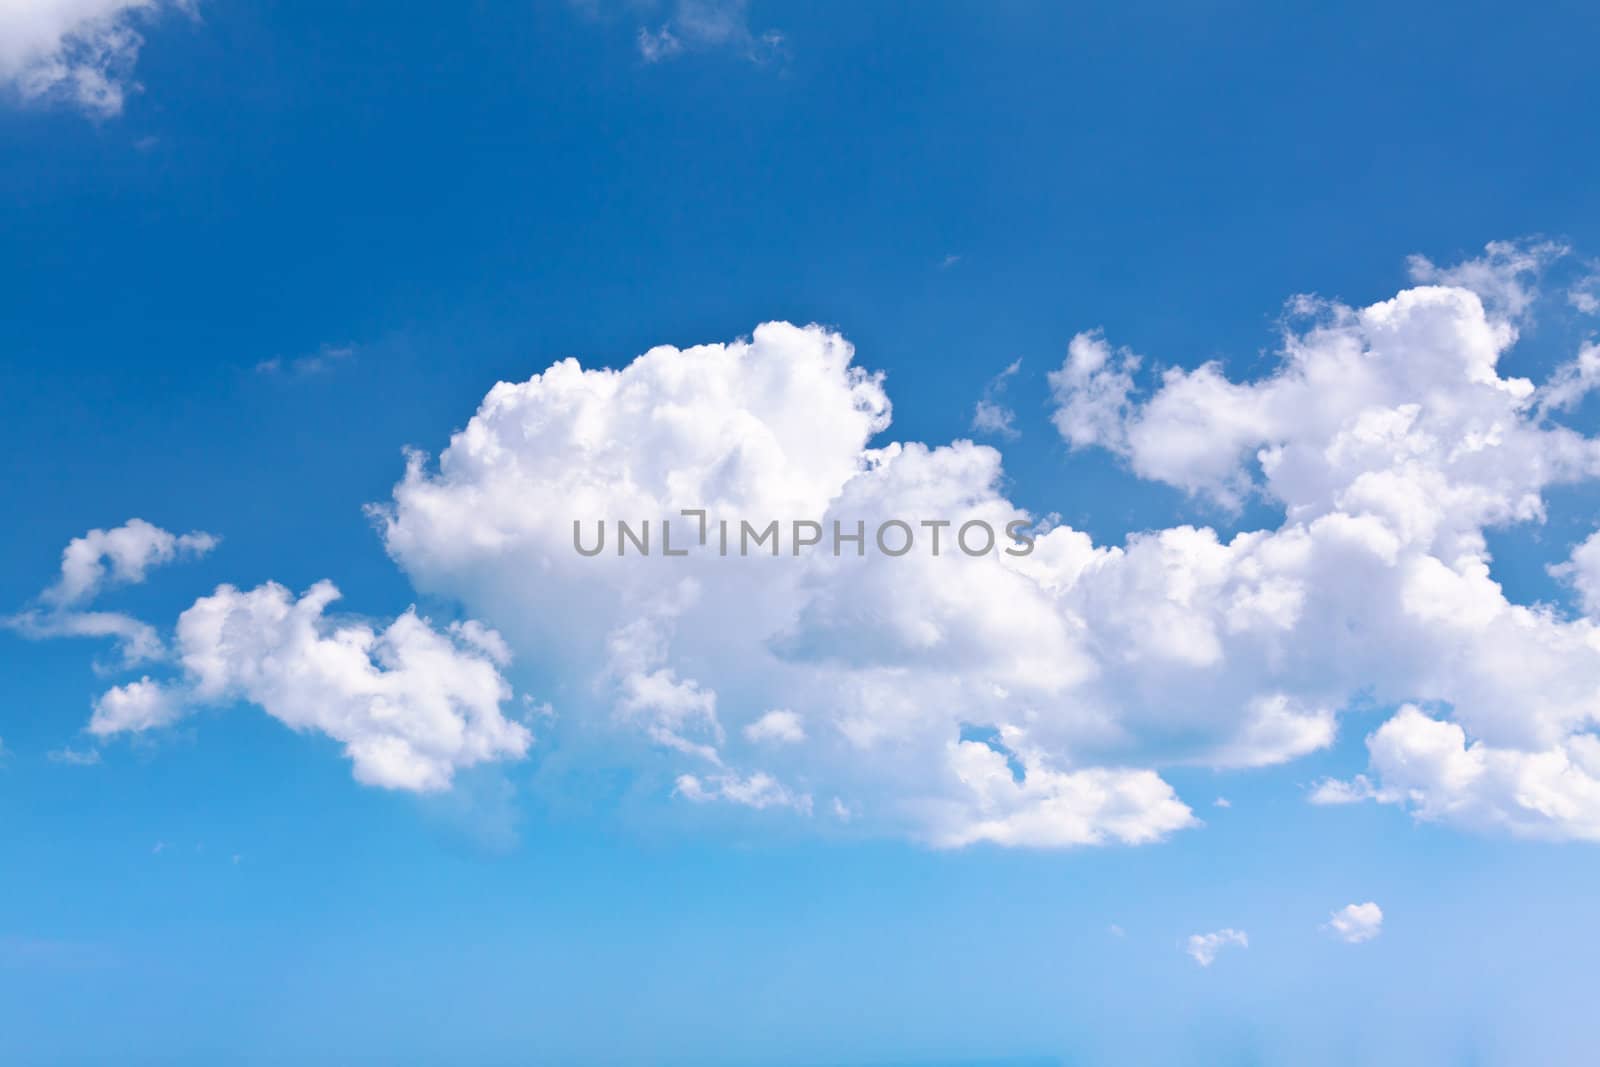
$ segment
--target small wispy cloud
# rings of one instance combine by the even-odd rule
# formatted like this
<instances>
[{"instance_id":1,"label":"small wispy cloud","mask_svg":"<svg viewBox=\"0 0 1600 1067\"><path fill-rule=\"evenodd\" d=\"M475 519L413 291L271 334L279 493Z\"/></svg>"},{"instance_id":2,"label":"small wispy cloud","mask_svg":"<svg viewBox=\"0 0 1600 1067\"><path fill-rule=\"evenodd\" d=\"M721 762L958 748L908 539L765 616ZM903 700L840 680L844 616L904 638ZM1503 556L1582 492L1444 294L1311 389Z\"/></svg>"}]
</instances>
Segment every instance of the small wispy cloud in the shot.
<instances>
[{"instance_id":1,"label":"small wispy cloud","mask_svg":"<svg viewBox=\"0 0 1600 1067\"><path fill-rule=\"evenodd\" d=\"M667 19L654 28L640 26L636 40L639 54L648 63L657 63L689 52L730 51L753 63L766 64L782 57L785 45L784 35L776 30L753 31L749 25L747 0L676 0Z\"/></svg>"},{"instance_id":2,"label":"small wispy cloud","mask_svg":"<svg viewBox=\"0 0 1600 1067\"><path fill-rule=\"evenodd\" d=\"M50 762L73 766L90 766L99 765L102 761L101 752L97 749L76 749L69 746L47 752L47 758Z\"/></svg>"},{"instance_id":3,"label":"small wispy cloud","mask_svg":"<svg viewBox=\"0 0 1600 1067\"><path fill-rule=\"evenodd\" d=\"M1586 315L1594 315L1600 312L1600 273L1593 273L1584 278L1570 288L1567 293L1568 303L1579 312Z\"/></svg>"},{"instance_id":4,"label":"small wispy cloud","mask_svg":"<svg viewBox=\"0 0 1600 1067\"><path fill-rule=\"evenodd\" d=\"M257 363L254 369L260 375L282 375L294 377L305 377L323 374L350 360L358 350L354 344L333 345L325 343L313 354L289 359L274 357Z\"/></svg>"},{"instance_id":5,"label":"small wispy cloud","mask_svg":"<svg viewBox=\"0 0 1600 1067\"><path fill-rule=\"evenodd\" d=\"M959 254L951 253L944 256L940 264L940 270L947 270L959 263L963 257Z\"/></svg>"},{"instance_id":6,"label":"small wispy cloud","mask_svg":"<svg viewBox=\"0 0 1600 1067\"><path fill-rule=\"evenodd\" d=\"M1002 401L1010 379L1019 372L1021 364L1021 359L1014 361L985 385L982 396L976 404L970 428L976 432L1012 439L1020 436L1014 425L1016 416L1014 411Z\"/></svg>"},{"instance_id":7,"label":"small wispy cloud","mask_svg":"<svg viewBox=\"0 0 1600 1067\"><path fill-rule=\"evenodd\" d=\"M1248 935L1243 931L1227 928L1208 933L1191 935L1187 940L1185 951L1202 967L1209 967L1215 960L1219 952L1226 947L1233 946L1248 948Z\"/></svg>"},{"instance_id":8,"label":"small wispy cloud","mask_svg":"<svg viewBox=\"0 0 1600 1067\"><path fill-rule=\"evenodd\" d=\"M1307 797L1308 803L1321 806L1332 806L1358 803L1369 800L1380 799L1379 792L1373 784L1365 775L1358 774L1348 781L1330 778L1322 779L1313 785Z\"/></svg>"}]
</instances>

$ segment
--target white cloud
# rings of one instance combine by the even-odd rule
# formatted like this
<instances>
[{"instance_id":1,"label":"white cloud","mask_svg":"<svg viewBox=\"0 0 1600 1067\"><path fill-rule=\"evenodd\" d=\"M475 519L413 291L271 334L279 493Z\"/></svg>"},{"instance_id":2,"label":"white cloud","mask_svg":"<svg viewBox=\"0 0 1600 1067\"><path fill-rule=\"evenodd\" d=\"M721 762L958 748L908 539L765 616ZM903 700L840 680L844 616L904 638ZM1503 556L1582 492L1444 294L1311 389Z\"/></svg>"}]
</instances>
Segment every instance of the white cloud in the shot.
<instances>
[{"instance_id":1,"label":"white cloud","mask_svg":"<svg viewBox=\"0 0 1600 1067\"><path fill-rule=\"evenodd\" d=\"M1569 305L1584 315L1594 315L1600 312L1600 278L1600 274L1591 274L1569 289L1567 295Z\"/></svg>"},{"instance_id":2,"label":"white cloud","mask_svg":"<svg viewBox=\"0 0 1600 1067\"><path fill-rule=\"evenodd\" d=\"M354 344L331 344L323 343L315 353L286 360L281 357L274 357L258 362L254 368L258 374L270 376L285 375L296 378L310 377L324 374L353 358L357 350Z\"/></svg>"},{"instance_id":3,"label":"white cloud","mask_svg":"<svg viewBox=\"0 0 1600 1067\"><path fill-rule=\"evenodd\" d=\"M131 666L161 658L166 652L155 628L127 615L113 612L43 611L35 609L22 612L0 621L28 639L43 639L59 637L115 637L123 666Z\"/></svg>"},{"instance_id":4,"label":"white cloud","mask_svg":"<svg viewBox=\"0 0 1600 1067\"><path fill-rule=\"evenodd\" d=\"M1586 395L1600 386L1600 344L1590 342L1583 345L1575 359L1558 367L1548 382L1540 388L1538 395L1540 406L1545 410L1558 412L1574 409Z\"/></svg>"},{"instance_id":5,"label":"white cloud","mask_svg":"<svg viewBox=\"0 0 1600 1067\"><path fill-rule=\"evenodd\" d=\"M1374 901L1359 904L1350 904L1333 912L1326 926L1327 930L1347 943L1361 943L1376 938L1381 931L1383 916L1381 908Z\"/></svg>"},{"instance_id":6,"label":"white cloud","mask_svg":"<svg viewBox=\"0 0 1600 1067\"><path fill-rule=\"evenodd\" d=\"M1126 449L1125 421L1131 393L1134 387L1133 376L1142 364L1141 358L1125 349L1113 351L1098 330L1078 333L1069 343L1067 357L1061 368L1048 374L1048 380L1058 407L1052 419L1061 435L1075 448L1098 446L1120 452Z\"/></svg>"},{"instance_id":7,"label":"white cloud","mask_svg":"<svg viewBox=\"0 0 1600 1067\"><path fill-rule=\"evenodd\" d=\"M676 792L689 800L700 803L719 799L759 810L767 808L789 808L807 815L812 813L813 803L810 794L796 794L765 772L756 772L747 776L730 774L702 777L690 774L680 775L676 781Z\"/></svg>"},{"instance_id":8,"label":"white cloud","mask_svg":"<svg viewBox=\"0 0 1600 1067\"><path fill-rule=\"evenodd\" d=\"M768 712L756 721L746 726L743 732L750 741L792 744L803 742L806 738L802 718L792 711L784 709L777 709Z\"/></svg>"},{"instance_id":9,"label":"white cloud","mask_svg":"<svg viewBox=\"0 0 1600 1067\"><path fill-rule=\"evenodd\" d=\"M154 627L122 613L83 610L106 586L143 583L150 568L180 559L201 556L216 546L218 539L199 530L178 536L136 517L118 528L93 530L71 541L63 552L59 579L38 596L39 605L0 621L32 639L59 637L115 637L125 667L163 657L164 647Z\"/></svg>"},{"instance_id":10,"label":"white cloud","mask_svg":"<svg viewBox=\"0 0 1600 1067\"><path fill-rule=\"evenodd\" d=\"M504 718L500 707L512 695L494 660L500 646L487 630L461 628L441 633L410 609L378 632L361 621L331 621L324 613L340 594L330 582L320 582L298 598L274 582L244 592L225 584L187 609L178 619L176 644L183 676L163 684L146 679L109 690L97 703L89 731L102 737L163 727L197 706L249 701L297 731L318 731L342 743L358 781L380 787L428 792L448 788L454 771L488 761L522 758L532 741L527 727Z\"/></svg>"},{"instance_id":11,"label":"white cloud","mask_svg":"<svg viewBox=\"0 0 1600 1067\"><path fill-rule=\"evenodd\" d=\"M1014 411L1003 402L1003 396L1010 379L1020 371L1021 361L1016 359L985 385L982 396L976 405L971 424L973 431L1011 439L1019 436L1014 424L1016 416Z\"/></svg>"},{"instance_id":12,"label":"white cloud","mask_svg":"<svg viewBox=\"0 0 1600 1067\"><path fill-rule=\"evenodd\" d=\"M1470 739L1459 723L1435 719L1408 703L1366 739L1376 782L1362 775L1347 783L1334 780L1322 782L1311 795L1312 803L1337 804L1368 801L1405 806L1423 821L1447 820L1474 827L1540 839L1600 841L1600 739L1593 732L1577 731L1545 747L1501 747Z\"/></svg>"},{"instance_id":13,"label":"white cloud","mask_svg":"<svg viewBox=\"0 0 1600 1067\"><path fill-rule=\"evenodd\" d=\"M342 743L359 781L388 788L431 792L449 787L454 771L484 762L523 757L532 741L527 727L504 717L500 706L513 695L501 672L512 652L499 634L475 620L457 621L441 632L410 609L378 632L361 620L328 618L325 609L339 597L338 589L324 580L298 598L274 582L244 592L226 584L198 600L178 618L173 651L179 670L167 680L146 676L108 689L96 700L87 731L98 740L166 728L200 706L249 701L297 731L318 731ZM150 566L210 550L217 539L201 532L177 536L137 519L113 530L95 530L71 542L63 554L61 578L39 598L47 606L7 620L28 637L97 634L121 639L129 663L166 654L155 627L127 616L78 610L107 584L143 581ZM68 763L98 762L99 753L62 749L49 758Z\"/></svg>"},{"instance_id":14,"label":"white cloud","mask_svg":"<svg viewBox=\"0 0 1600 1067\"><path fill-rule=\"evenodd\" d=\"M42 601L59 606L69 606L92 600L107 584L134 584L143 582L150 567L170 562L181 557L204 555L219 542L213 535L198 531L177 536L136 517L121 526L110 530L96 529L71 541L63 551L60 576L57 583L41 594Z\"/></svg>"},{"instance_id":15,"label":"white cloud","mask_svg":"<svg viewBox=\"0 0 1600 1067\"><path fill-rule=\"evenodd\" d=\"M9 0L0 6L0 80L24 100L64 99L99 117L120 114L127 93L139 89L131 74L144 40L137 29L144 20L167 9L187 9L192 6L183 0Z\"/></svg>"},{"instance_id":16,"label":"white cloud","mask_svg":"<svg viewBox=\"0 0 1600 1067\"><path fill-rule=\"evenodd\" d=\"M1326 777L1315 784L1307 798L1310 803L1321 806L1336 806L1357 803L1367 800L1375 799L1377 791L1366 775L1357 774L1349 782Z\"/></svg>"},{"instance_id":17,"label":"white cloud","mask_svg":"<svg viewBox=\"0 0 1600 1067\"><path fill-rule=\"evenodd\" d=\"M1408 262L1411 276L1417 283L1461 288L1476 293L1493 311L1512 319L1522 316L1534 300L1536 289L1534 283L1545 266L1571 251L1564 244L1552 241L1499 241L1488 243L1482 256L1470 258L1447 268L1438 267L1425 256L1413 255Z\"/></svg>"},{"instance_id":18,"label":"white cloud","mask_svg":"<svg viewBox=\"0 0 1600 1067\"><path fill-rule=\"evenodd\" d=\"M47 753L47 759L51 762L74 766L94 766L102 763L102 756L100 750L95 748L83 749L77 749L67 746L60 749L52 750Z\"/></svg>"},{"instance_id":19,"label":"white cloud","mask_svg":"<svg viewBox=\"0 0 1600 1067\"><path fill-rule=\"evenodd\" d=\"M169 725L183 715L185 711L180 693L156 683L147 676L137 681L112 688L97 699L88 729L91 734L102 737L125 732L140 732Z\"/></svg>"},{"instance_id":20,"label":"white cloud","mask_svg":"<svg viewBox=\"0 0 1600 1067\"><path fill-rule=\"evenodd\" d=\"M950 747L950 764L969 795L954 803L936 843L946 847L959 847L983 841L1008 846L1060 847L1106 843L1145 844L1195 824L1191 810L1178 799L1171 787L1153 771L1096 767L1064 773L1034 762L1019 781L1003 755L987 744L966 740Z\"/></svg>"},{"instance_id":21,"label":"white cloud","mask_svg":"<svg viewBox=\"0 0 1600 1067\"><path fill-rule=\"evenodd\" d=\"M641 27L637 34L637 46L641 56L647 63L655 63L692 51L729 50L754 63L766 63L782 54L784 36L776 31L753 32L749 24L747 0L675 0L667 20L655 28Z\"/></svg>"},{"instance_id":22,"label":"white cloud","mask_svg":"<svg viewBox=\"0 0 1600 1067\"><path fill-rule=\"evenodd\" d=\"M1208 933L1191 935L1187 940L1185 950L1201 967L1209 967L1215 960L1219 952L1226 947L1233 946L1248 948L1248 935L1243 931L1227 928Z\"/></svg>"},{"instance_id":23,"label":"white cloud","mask_svg":"<svg viewBox=\"0 0 1600 1067\"><path fill-rule=\"evenodd\" d=\"M1579 595L1580 602L1587 617L1600 620L1600 530L1574 547L1567 561L1549 568L1552 575L1570 583Z\"/></svg>"}]
</instances>

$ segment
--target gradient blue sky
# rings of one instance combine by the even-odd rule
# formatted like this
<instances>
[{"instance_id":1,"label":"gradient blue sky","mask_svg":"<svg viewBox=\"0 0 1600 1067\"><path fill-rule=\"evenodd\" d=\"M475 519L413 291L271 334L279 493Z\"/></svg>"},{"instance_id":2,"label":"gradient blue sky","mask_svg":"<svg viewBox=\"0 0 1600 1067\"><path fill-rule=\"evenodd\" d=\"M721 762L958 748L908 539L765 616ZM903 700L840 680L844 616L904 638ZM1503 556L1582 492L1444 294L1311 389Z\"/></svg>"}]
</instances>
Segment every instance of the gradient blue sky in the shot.
<instances>
[{"instance_id":1,"label":"gradient blue sky","mask_svg":"<svg viewBox=\"0 0 1600 1067\"><path fill-rule=\"evenodd\" d=\"M0 110L0 456L11 516L0 527L0 613L24 609L52 580L69 539L134 518L222 537L215 551L107 595L105 605L163 625L218 584L337 582L352 610L388 619L415 602L438 621L462 616L459 604L418 595L362 507L391 497L408 444L438 452L497 380L520 381L566 355L617 367L654 345L729 341L774 318L833 326L887 379L897 441L964 438L985 383L1020 358L1005 393L1021 435L1001 446L1012 500L1106 539L1186 521L1252 529L1266 505L1235 512L1135 476L1105 452L1070 451L1051 427L1046 380L1076 333L1093 328L1168 367L1221 359L1236 380L1265 372L1285 298L1311 291L1363 306L1404 288L1408 253L1454 264L1496 240L1552 235L1586 256L1599 253L1596 16L1587 5L1387 4L833 4L728 8L751 39L699 40L670 3L392 5L201 0L195 15L155 10L120 115L93 114L71 100L6 98ZM677 803L627 759L572 761L542 736L527 759L461 773L452 793L420 797L358 785L335 743L246 709L197 714L165 733L110 742L88 767L49 754L97 750L81 733L97 693L125 679L102 641L33 641L0 629L0 1059L8 1063L1587 1064L1600 1057L1587 1013L1600 936L1595 845L1533 841L1416 819L1395 805L1308 806L1311 782L1365 769L1364 738L1393 707L1348 711L1333 746L1278 767L1162 772L1206 824L1157 844L1052 850L935 849L888 834L844 834ZM1491 533L1497 577L1513 600L1573 604L1545 569L1595 528L1593 488L1553 492L1546 524ZM1507 359L1539 379L1595 327L1554 301ZM1351 946L1319 929L1336 907L1381 901L1382 936ZM1247 929L1251 944L1201 969L1182 950L1187 936L1224 928ZM685 46L647 63L638 32L667 26ZM516 690L543 694L545 680L514 664Z\"/></svg>"}]
</instances>

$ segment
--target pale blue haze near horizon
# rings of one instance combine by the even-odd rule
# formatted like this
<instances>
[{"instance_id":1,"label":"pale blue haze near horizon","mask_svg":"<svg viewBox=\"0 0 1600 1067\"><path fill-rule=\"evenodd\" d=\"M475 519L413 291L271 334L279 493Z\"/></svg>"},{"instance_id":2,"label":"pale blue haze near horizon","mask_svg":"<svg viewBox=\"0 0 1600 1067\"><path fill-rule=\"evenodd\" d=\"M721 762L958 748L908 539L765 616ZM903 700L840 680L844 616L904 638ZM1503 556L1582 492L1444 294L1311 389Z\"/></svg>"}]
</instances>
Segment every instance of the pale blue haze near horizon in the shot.
<instances>
[{"instance_id":1,"label":"pale blue haze near horizon","mask_svg":"<svg viewBox=\"0 0 1600 1067\"><path fill-rule=\"evenodd\" d=\"M120 111L0 87L0 470L10 510L0 529L0 616L26 610L55 579L68 541L136 518L221 542L96 601L161 628L218 585L337 583L348 611L387 621L413 605L441 627L472 612L408 580L366 505L390 501L410 446L438 455L498 381L522 382L564 357L618 369L653 346L732 342L774 319L835 329L884 380L894 421L873 443L972 439L974 406L1001 372L1015 433L975 435L1002 452L1008 498L1106 541L1187 523L1233 532L1279 525L1282 508L1256 497L1235 508L1137 475L1107 450L1071 450L1053 426L1050 384L1075 334L1098 329L1158 370L1219 360L1234 381L1270 375L1286 300L1312 292L1360 308L1408 287L1407 256L1455 265L1499 240L1567 246L1500 371L1541 381L1594 337L1597 320L1566 297L1600 257L1600 13L1587 4L855 4L546 2L404 5L199 0L192 14L162 6L130 16L143 38ZM1310 805L1314 783L1369 773L1366 740L1396 709L1351 702L1330 745L1267 767L1222 769L1176 759L1159 770L1199 823L1145 844L949 848L824 816L687 802L639 743L562 742L579 689L558 687L521 648L503 673L516 693L557 705L524 755L457 770L452 790L422 794L358 783L339 743L244 705L199 710L164 730L101 741L83 733L98 693L161 669L122 670L105 639L37 640L0 628L0 1062L11 1064L1225 1064L1584 1065L1600 1059L1589 1008L1600 951L1600 845L1418 818L1401 804ZM1597 527L1594 482L1550 489L1545 519L1488 530L1493 575L1511 601L1575 614L1579 596L1550 570ZM1330 913L1364 900L1382 903L1382 934L1354 945L1329 932ZM1184 949L1192 934L1248 931L1203 968ZM1566 423L1596 433L1593 396Z\"/></svg>"}]
</instances>

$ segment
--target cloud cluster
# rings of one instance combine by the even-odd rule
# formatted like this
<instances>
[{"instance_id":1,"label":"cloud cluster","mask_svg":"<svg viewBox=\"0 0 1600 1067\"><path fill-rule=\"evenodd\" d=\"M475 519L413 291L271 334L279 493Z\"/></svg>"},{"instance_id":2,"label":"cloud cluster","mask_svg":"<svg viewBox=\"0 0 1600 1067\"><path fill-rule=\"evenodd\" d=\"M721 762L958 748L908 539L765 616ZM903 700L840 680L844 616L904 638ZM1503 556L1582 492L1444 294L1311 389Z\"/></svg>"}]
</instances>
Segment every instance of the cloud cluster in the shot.
<instances>
[{"instance_id":1,"label":"cloud cluster","mask_svg":"<svg viewBox=\"0 0 1600 1067\"><path fill-rule=\"evenodd\" d=\"M384 627L327 617L336 589L220 588L182 614L174 641L175 677L132 680L100 698L89 729L100 737L172 724L198 705L250 701L286 723L340 740L363 781L399 789L442 789L460 767L523 756L531 736L502 712L509 658L561 699L560 742L633 762L685 805L730 804L794 819L845 820L945 847L1142 844L1199 824L1163 774L1171 767L1251 768L1286 762L1330 745L1350 704L1399 708L1368 737L1365 773L1316 786L1315 803L1390 802L1427 819L1552 839L1600 839L1600 534L1554 570L1576 590L1581 614L1510 602L1492 576L1486 530L1542 520L1549 489L1600 475L1600 444L1560 422L1596 378L1590 345L1541 384L1500 373L1554 246L1493 245L1482 259L1446 268L1414 262L1420 284L1364 308L1297 298L1274 366L1253 380L1232 380L1218 363L1159 372L1095 331L1078 335L1051 380L1055 424L1069 447L1109 449L1136 473L1231 509L1253 501L1282 516L1273 526L1231 534L1192 524L1136 533L1115 546L1033 515L1007 497L999 451L976 443L883 442L892 414L884 378L857 365L849 342L824 327L769 323L733 343L654 348L616 370L564 360L521 382L499 382L435 461L414 452L390 502L373 510L388 551L420 591L459 601L474 620L440 631L411 611ZM722 520L876 527L889 520L1032 527L1032 553L718 552L714 531ZM211 542L132 524L76 540L27 627L80 608L99 588ZM576 552L574 523L669 521L687 556Z\"/></svg>"},{"instance_id":2,"label":"cloud cluster","mask_svg":"<svg viewBox=\"0 0 1600 1067\"><path fill-rule=\"evenodd\" d=\"M1282 509L1282 525L1223 538L1207 527L1177 526L1102 546L1070 527L1040 525L1031 556L783 557L582 558L572 550L573 521L660 519L694 507L716 518L878 522L891 518L1035 522L1005 495L999 453L971 442L874 444L891 416L882 378L855 367L850 344L829 330L770 322L736 343L653 349L621 369L587 369L570 359L520 383L499 383L434 465L415 454L381 519L388 550L421 589L457 599L505 634L522 659L571 689L579 722L644 738L675 762L679 796L798 811L851 810L936 844L1061 845L1153 841L1197 821L1160 775L1162 766L1254 767L1291 760L1333 741L1339 711L1355 699L1428 704L1448 720L1403 711L1374 737L1371 796L1407 804L1416 814L1557 837L1590 836L1596 812L1588 759L1600 668L1596 623L1508 602L1490 575L1485 528L1542 519L1544 491L1600 472L1600 445L1553 420L1585 373L1582 355L1542 387L1497 373L1550 247L1493 246L1483 260L1448 268L1413 264L1427 283L1362 309L1301 298L1274 370L1255 381L1232 382L1218 364L1164 371L1152 392L1139 389L1144 361L1091 332L1076 337L1052 382L1058 427L1070 446L1111 449L1136 473L1233 507L1260 497ZM1582 550L1571 565L1579 588L1594 568Z\"/></svg>"},{"instance_id":3,"label":"cloud cluster","mask_svg":"<svg viewBox=\"0 0 1600 1067\"><path fill-rule=\"evenodd\" d=\"M138 87L131 74L144 40L137 29L140 20L170 8L187 9L193 5L185 0L17 0L0 5L0 83L5 83L24 100L62 99L98 116L112 116L121 112L126 95Z\"/></svg>"},{"instance_id":4,"label":"cloud cluster","mask_svg":"<svg viewBox=\"0 0 1600 1067\"><path fill-rule=\"evenodd\" d=\"M1005 402L1004 394L1010 381L1020 371L1021 359L1014 361L985 385L982 395L975 406L971 427L974 432L992 435L1007 439L1015 439L1020 435L1015 426L1016 413Z\"/></svg>"}]
</instances>

